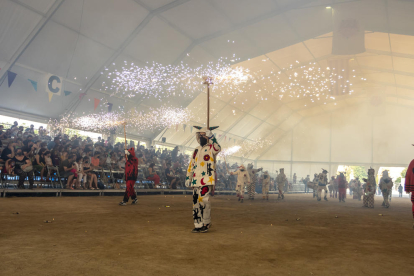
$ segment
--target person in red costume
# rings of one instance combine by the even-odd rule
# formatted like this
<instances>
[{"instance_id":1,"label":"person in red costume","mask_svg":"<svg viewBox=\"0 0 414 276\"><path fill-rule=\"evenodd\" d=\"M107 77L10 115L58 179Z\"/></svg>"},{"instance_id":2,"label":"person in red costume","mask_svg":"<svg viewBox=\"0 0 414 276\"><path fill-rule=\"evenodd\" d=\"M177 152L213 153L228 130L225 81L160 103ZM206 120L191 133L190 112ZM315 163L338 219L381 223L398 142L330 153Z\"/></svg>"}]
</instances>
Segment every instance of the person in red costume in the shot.
<instances>
[{"instance_id":1,"label":"person in red costume","mask_svg":"<svg viewBox=\"0 0 414 276\"><path fill-rule=\"evenodd\" d=\"M411 191L411 197L412 207L413 219L414 217L414 160L412 160L409 165L406 173L405 180L405 186L404 190L408 195ZM414 228L414 222L413 224L413 230Z\"/></svg>"},{"instance_id":2,"label":"person in red costume","mask_svg":"<svg viewBox=\"0 0 414 276\"><path fill-rule=\"evenodd\" d=\"M340 173L339 177L337 177L338 182L339 198L339 202L345 202L345 200L347 185L345 177L343 173Z\"/></svg>"},{"instance_id":3,"label":"person in red costume","mask_svg":"<svg viewBox=\"0 0 414 276\"><path fill-rule=\"evenodd\" d=\"M126 189L123 200L118 204L122 206L126 206L130 196L133 201L132 200L132 204L137 204L138 202L134 188L135 183L137 179L138 173L138 158L135 156L135 152L134 148L130 148L129 150L125 150L126 159L125 170Z\"/></svg>"}]
</instances>

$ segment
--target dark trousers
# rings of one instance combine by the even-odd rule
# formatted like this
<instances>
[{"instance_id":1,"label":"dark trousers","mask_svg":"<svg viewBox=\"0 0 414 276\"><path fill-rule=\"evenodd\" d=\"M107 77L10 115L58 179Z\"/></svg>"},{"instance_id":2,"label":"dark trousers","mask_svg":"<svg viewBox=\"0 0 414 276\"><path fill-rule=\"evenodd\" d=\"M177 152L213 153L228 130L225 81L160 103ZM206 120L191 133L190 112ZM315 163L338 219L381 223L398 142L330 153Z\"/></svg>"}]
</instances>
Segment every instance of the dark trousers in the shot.
<instances>
[{"instance_id":1,"label":"dark trousers","mask_svg":"<svg viewBox=\"0 0 414 276\"><path fill-rule=\"evenodd\" d=\"M24 181L26 177L28 177L30 186L30 188L33 188L34 180L34 175L33 171L27 172L22 171L24 170L18 169L14 171L19 177L18 188L20 188L24 189Z\"/></svg>"},{"instance_id":2,"label":"dark trousers","mask_svg":"<svg viewBox=\"0 0 414 276\"><path fill-rule=\"evenodd\" d=\"M412 192L411 195L412 209L413 217L414 219L414 192Z\"/></svg>"}]
</instances>

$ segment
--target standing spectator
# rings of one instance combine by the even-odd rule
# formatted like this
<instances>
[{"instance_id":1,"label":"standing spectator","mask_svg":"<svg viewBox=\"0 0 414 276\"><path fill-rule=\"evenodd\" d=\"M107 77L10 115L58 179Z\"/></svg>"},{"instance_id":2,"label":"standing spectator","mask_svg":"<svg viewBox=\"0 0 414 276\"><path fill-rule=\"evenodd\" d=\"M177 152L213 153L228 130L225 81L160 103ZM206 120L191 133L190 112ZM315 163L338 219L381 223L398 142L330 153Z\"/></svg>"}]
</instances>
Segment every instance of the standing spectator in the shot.
<instances>
[{"instance_id":1,"label":"standing spectator","mask_svg":"<svg viewBox=\"0 0 414 276\"><path fill-rule=\"evenodd\" d=\"M400 197L402 197L403 188L401 184L398 186L399 196Z\"/></svg>"},{"instance_id":2,"label":"standing spectator","mask_svg":"<svg viewBox=\"0 0 414 276\"><path fill-rule=\"evenodd\" d=\"M7 145L7 147L2 151L1 155L1 159L5 162L9 159L11 159L13 158L15 154L14 149L15 151L14 146L15 144L13 142L9 142Z\"/></svg>"},{"instance_id":3,"label":"standing spectator","mask_svg":"<svg viewBox=\"0 0 414 276\"><path fill-rule=\"evenodd\" d=\"M177 146L172 150L171 154L171 158L173 163L175 163L177 160L178 150L178 146Z\"/></svg>"},{"instance_id":4,"label":"standing spectator","mask_svg":"<svg viewBox=\"0 0 414 276\"><path fill-rule=\"evenodd\" d=\"M44 126L40 126L39 129L38 133L40 137L42 137L46 135L46 130L42 127Z\"/></svg>"},{"instance_id":5,"label":"standing spectator","mask_svg":"<svg viewBox=\"0 0 414 276\"><path fill-rule=\"evenodd\" d=\"M34 177L32 164L30 160L25 156L24 155L22 149L17 149L16 152L16 156L13 157L14 167L14 171L19 177L18 188L23 189L24 189L24 181L26 177L26 175L29 179L30 189L33 189L34 181Z\"/></svg>"},{"instance_id":6,"label":"standing spectator","mask_svg":"<svg viewBox=\"0 0 414 276\"><path fill-rule=\"evenodd\" d=\"M26 130L26 132L34 135L35 134L34 130L34 126L35 125L31 124L29 129L28 127Z\"/></svg>"},{"instance_id":7,"label":"standing spectator","mask_svg":"<svg viewBox=\"0 0 414 276\"><path fill-rule=\"evenodd\" d=\"M61 145L60 144L59 137L55 137L54 140L49 142L47 146L48 149L51 150L57 146Z\"/></svg>"}]
</instances>

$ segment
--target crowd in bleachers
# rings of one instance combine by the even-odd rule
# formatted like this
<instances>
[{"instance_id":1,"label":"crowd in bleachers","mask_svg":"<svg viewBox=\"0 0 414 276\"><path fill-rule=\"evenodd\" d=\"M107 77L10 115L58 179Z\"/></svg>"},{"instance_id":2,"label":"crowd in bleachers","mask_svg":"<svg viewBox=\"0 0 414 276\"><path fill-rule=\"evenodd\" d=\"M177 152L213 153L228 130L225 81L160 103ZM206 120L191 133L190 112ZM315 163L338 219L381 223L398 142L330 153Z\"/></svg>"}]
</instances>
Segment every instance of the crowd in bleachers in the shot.
<instances>
[{"instance_id":1,"label":"crowd in bleachers","mask_svg":"<svg viewBox=\"0 0 414 276\"><path fill-rule=\"evenodd\" d=\"M35 130L33 125L27 128L20 126L15 122L10 128L6 129L0 124L0 163L2 186L12 181L17 182L17 187L23 189L25 180L29 181L29 188L41 188L45 186L58 186L68 189L95 189L112 188L119 189L123 183L125 162L124 143L118 143L112 144L99 138L95 142L89 137L83 138L76 135L70 136L58 132L53 139L43 127ZM137 145L130 141L127 148L134 147L139 163L138 169L139 173L137 184L144 188L159 188L182 189L184 186L189 156L180 152L178 145L171 150ZM237 163L230 165L218 160L217 167L217 180L216 190L235 190L237 179L236 175L229 175L227 171L235 171L239 168ZM260 187L260 176L258 182L256 187Z\"/></svg>"},{"instance_id":2,"label":"crowd in bleachers","mask_svg":"<svg viewBox=\"0 0 414 276\"><path fill-rule=\"evenodd\" d=\"M42 126L36 131L33 125L26 129L15 122L10 128L6 129L0 124L0 161L2 181L6 181L8 176L16 176L18 180L18 188L24 188L24 180L28 177L30 189L34 187L34 179L38 179L36 186L41 187L50 183L52 179L64 180L67 189L97 189L100 184L111 184L115 188L119 188L119 183L122 182L125 164L124 143L117 143L113 145L104 141L99 136L98 141L94 142L88 137L84 139L75 135L71 137L65 134L58 134L52 139ZM137 145L135 150L139 163L139 180L148 186L156 188L162 185L174 189L182 186L184 182L186 169L185 164L188 164L188 155L180 154L177 146L173 150L149 148ZM129 143L129 147L135 145Z\"/></svg>"},{"instance_id":3,"label":"crowd in bleachers","mask_svg":"<svg viewBox=\"0 0 414 276\"><path fill-rule=\"evenodd\" d=\"M65 134L58 134L52 139L42 126L36 131L33 125L26 129L15 122L10 128L6 129L0 124L0 162L2 183L6 183L10 176L18 179L18 188L24 188L24 180L28 179L30 188L48 185L53 180L59 182L68 189L97 189L103 186L111 186L118 189L123 178L125 164L124 143L117 143L113 145L99 138L95 143L88 137L84 139L75 135L71 137ZM188 161L188 156L179 152L178 147L170 150L151 147L147 148L138 144L135 149L136 155L139 161L139 183L149 188L157 188L162 186L173 189L183 187ZM132 142L127 147L135 146Z\"/></svg>"}]
</instances>

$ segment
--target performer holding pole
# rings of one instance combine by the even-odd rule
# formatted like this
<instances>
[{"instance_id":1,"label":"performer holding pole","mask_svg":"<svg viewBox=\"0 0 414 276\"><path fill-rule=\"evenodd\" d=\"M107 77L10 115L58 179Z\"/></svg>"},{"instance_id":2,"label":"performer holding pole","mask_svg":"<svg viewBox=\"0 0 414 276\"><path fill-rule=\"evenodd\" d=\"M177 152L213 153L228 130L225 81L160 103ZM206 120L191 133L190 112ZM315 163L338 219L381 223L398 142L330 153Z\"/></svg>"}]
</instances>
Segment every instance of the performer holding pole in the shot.
<instances>
[{"instance_id":1,"label":"performer holding pole","mask_svg":"<svg viewBox=\"0 0 414 276\"><path fill-rule=\"evenodd\" d=\"M216 168L215 160L217 155L221 150L221 148L211 130L218 128L216 127L209 127L209 112L210 90L211 78L205 78L205 83L207 86L207 127L203 127L193 126L198 130L196 133L196 139L200 145L195 150L190 161L187 173L185 185L193 189L193 216L195 228L191 231L194 233L206 233L211 226L211 210L210 195L214 188L216 180L215 178Z\"/></svg>"},{"instance_id":2,"label":"performer holding pole","mask_svg":"<svg viewBox=\"0 0 414 276\"><path fill-rule=\"evenodd\" d=\"M123 200L118 204L125 207L130 197L132 200L132 204L136 205L138 201L134 188L135 183L137 179L138 173L138 160L136 156L135 155L135 150L133 147L128 150L126 141L125 122L124 126L125 146L125 159L126 157L125 171L126 189Z\"/></svg>"}]
</instances>

